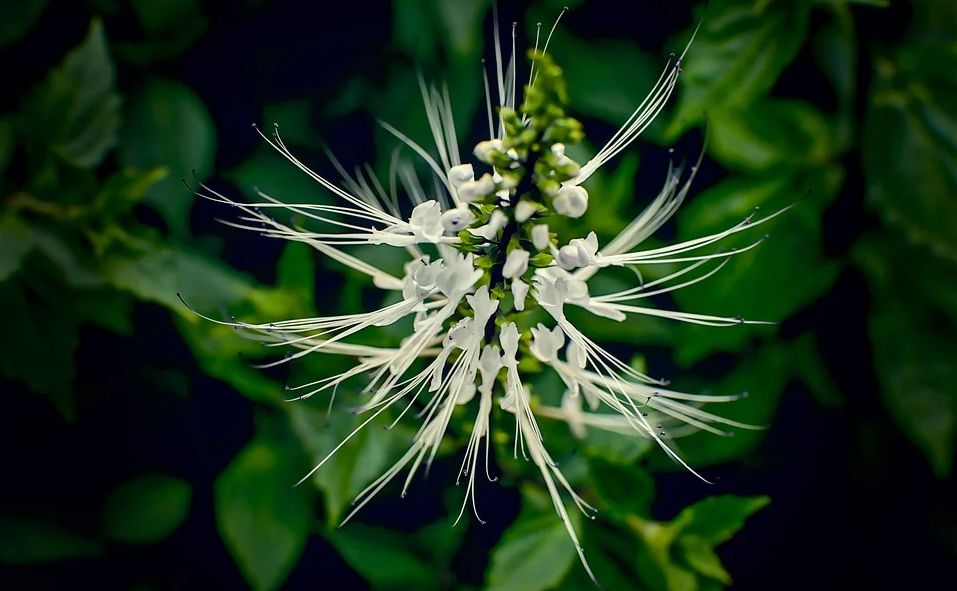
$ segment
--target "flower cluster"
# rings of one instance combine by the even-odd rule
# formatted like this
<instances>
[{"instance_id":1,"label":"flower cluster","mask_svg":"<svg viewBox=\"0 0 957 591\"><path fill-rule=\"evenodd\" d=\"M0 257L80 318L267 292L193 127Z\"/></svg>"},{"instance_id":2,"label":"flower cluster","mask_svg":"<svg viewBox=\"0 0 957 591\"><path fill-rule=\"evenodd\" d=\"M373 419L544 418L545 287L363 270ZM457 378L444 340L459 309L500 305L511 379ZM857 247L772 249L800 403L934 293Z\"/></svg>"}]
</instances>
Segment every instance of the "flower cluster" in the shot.
<instances>
[{"instance_id":1,"label":"flower cluster","mask_svg":"<svg viewBox=\"0 0 957 591\"><path fill-rule=\"evenodd\" d=\"M410 448L400 460L360 494L350 517L408 467L402 494L419 466L433 462L456 406L475 416L460 472L468 483L460 517L469 502L476 511L475 480L481 460L487 477L492 424L513 425L514 456L534 463L587 568L562 498L565 493L587 515L594 510L576 494L545 447L538 423L542 418L565 421L575 436L583 437L590 428L649 438L685 466L668 442L680 430L698 429L723 434L726 426L749 428L701 409L702 404L735 400L741 396L707 396L673 391L610 354L565 316L571 306L618 322L636 313L713 326L738 325L745 320L664 310L641 302L708 278L736 254L755 246L721 252L709 246L767 220L746 219L722 232L669 246L642 249L640 245L673 215L686 196L698 165L692 166L686 180L683 167L670 167L660 194L609 243L601 246L594 231L561 237L549 227L560 218L580 219L597 196L588 194L588 178L635 140L665 105L679 78L681 58L671 60L648 96L614 136L585 165L574 161L565 150L583 139L582 125L566 114L567 92L560 68L538 46L530 52L531 68L519 107L515 54L504 64L496 28L496 110L488 77L486 83L490 138L475 145L467 162L458 151L448 94L421 82L422 95L436 146L432 154L389 125L382 124L422 159L435 175L437 194L427 194L408 165L395 173L412 204L404 216L396 190L387 193L374 177L343 175L342 187L312 171L289 151L277 131L261 135L276 150L341 201L340 205L288 204L260 192L262 203L239 204L203 185L200 196L237 207L243 214L233 225L270 237L307 243L323 255L368 276L376 287L397 293L393 303L365 313L254 324L225 322L295 350L284 361L312 354L354 356L355 365L343 373L291 388L299 399L333 391L347 380L367 375L364 404L358 410L368 416L353 434L390 409L400 409L396 422L411 409L423 420ZM559 406L549 406L532 398L522 360L527 355L558 374L566 389ZM389 325L411 316L413 331L395 348L351 344L349 338L369 328ZM638 270L638 285L613 293L590 296L588 280L608 266ZM377 267L375 256L359 257L348 248L358 244L405 250L410 255L401 278ZM279 207L315 224L318 231L284 224L267 214ZM673 271L648 282L641 281L641 267L667 264ZM349 440L349 436L307 475L306 479ZM662 431L665 424L680 425L676 431Z\"/></svg>"}]
</instances>

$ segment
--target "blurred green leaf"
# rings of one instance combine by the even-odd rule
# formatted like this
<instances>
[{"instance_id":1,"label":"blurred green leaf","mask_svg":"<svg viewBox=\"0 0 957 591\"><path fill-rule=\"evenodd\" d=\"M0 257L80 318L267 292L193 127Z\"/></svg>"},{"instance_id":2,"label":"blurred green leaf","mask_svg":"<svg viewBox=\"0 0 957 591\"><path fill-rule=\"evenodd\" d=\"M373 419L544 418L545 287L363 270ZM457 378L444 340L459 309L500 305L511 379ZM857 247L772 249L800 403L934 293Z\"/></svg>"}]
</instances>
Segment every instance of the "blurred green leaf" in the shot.
<instances>
[{"instance_id":1,"label":"blurred green leaf","mask_svg":"<svg viewBox=\"0 0 957 591\"><path fill-rule=\"evenodd\" d=\"M31 27L39 20L50 0L21 0L16 2L5 3L3 17L0 21L0 49L5 47L17 41L28 32Z\"/></svg>"},{"instance_id":2,"label":"blurred green leaf","mask_svg":"<svg viewBox=\"0 0 957 591\"><path fill-rule=\"evenodd\" d=\"M796 351L786 344L778 343L769 343L754 351L748 351L730 374L718 383L708 383L700 387L680 382L673 387L679 391L700 393L731 394L749 392L749 396L740 400L706 406L704 410L759 428L759 430L733 429L733 436L721 436L706 432L696 432L668 443L688 464L696 468L744 458L754 462L756 458L746 456L747 452L757 446L763 436L761 428L770 424L784 387L800 363ZM663 453L654 453L649 455L650 464L657 470L676 470L681 471L686 470Z\"/></svg>"},{"instance_id":3,"label":"blurred green leaf","mask_svg":"<svg viewBox=\"0 0 957 591\"><path fill-rule=\"evenodd\" d=\"M169 177L154 185L147 193L146 200L165 220L174 236L181 237L187 235L190 210L195 196L180 183L183 178L193 179L191 171L195 169L197 178L203 180L211 174L215 158L216 138L213 122L201 99L186 85L177 81L150 77L129 100L121 133L120 160L123 165L143 169L162 167L168 169Z\"/></svg>"},{"instance_id":4,"label":"blurred green leaf","mask_svg":"<svg viewBox=\"0 0 957 591\"><path fill-rule=\"evenodd\" d=\"M148 544L157 542L167 537L180 526L187 516L190 508L192 493L189 483L179 478L161 474L156 474L138 477L122 484L110 494L103 509L102 532L108 539L135 544Z\"/></svg>"},{"instance_id":5,"label":"blurred green leaf","mask_svg":"<svg viewBox=\"0 0 957 591\"><path fill-rule=\"evenodd\" d=\"M158 303L194 322L202 321L182 303L176 295L180 292L190 307L201 313L209 313L216 317L222 316L226 307L242 302L251 293L252 285L235 271L198 253L177 249L155 247L140 256L118 256L105 261L104 275L107 281L119 289L127 290L143 300Z\"/></svg>"},{"instance_id":6,"label":"blurred green leaf","mask_svg":"<svg viewBox=\"0 0 957 591\"><path fill-rule=\"evenodd\" d=\"M298 242L291 242L285 247L277 265L277 286L288 292L294 297L302 301L304 307L311 308L314 298L316 280L315 263L312 246Z\"/></svg>"},{"instance_id":7,"label":"blurred green leaf","mask_svg":"<svg viewBox=\"0 0 957 591\"><path fill-rule=\"evenodd\" d=\"M0 530L3 534L0 538L0 562L15 564L44 563L73 558L88 558L102 556L103 547L97 542L84 538L53 523L33 520L18 516L0 516Z\"/></svg>"},{"instance_id":8,"label":"blurred green leaf","mask_svg":"<svg viewBox=\"0 0 957 591\"><path fill-rule=\"evenodd\" d=\"M214 494L217 525L223 539L244 577L254 591L265 591L279 588L299 559L304 548L314 519L312 501L307 487L289 489L297 480L303 465L298 447L268 432L261 432L246 445L216 480Z\"/></svg>"},{"instance_id":9,"label":"blurred green leaf","mask_svg":"<svg viewBox=\"0 0 957 591\"><path fill-rule=\"evenodd\" d=\"M96 217L100 220L114 218L127 212L140 202L151 188L167 176L167 171L162 168L156 168L144 170L138 170L126 168L115 173L108 178L101 188L94 203Z\"/></svg>"},{"instance_id":10,"label":"blurred green leaf","mask_svg":"<svg viewBox=\"0 0 957 591\"><path fill-rule=\"evenodd\" d=\"M546 513L538 515L525 512L506 531L496 547L492 551L487 578L487 591L540 591L557 586L577 559L575 547L566 530L566 524L553 513ZM571 526L577 530L580 526L580 514L577 509L568 511Z\"/></svg>"},{"instance_id":11,"label":"blurred green leaf","mask_svg":"<svg viewBox=\"0 0 957 591\"><path fill-rule=\"evenodd\" d=\"M34 392L49 398L55 409L67 420L72 420L75 413L75 403L71 386L74 373L73 354L79 342L78 323L69 304L69 295L60 290L56 291L47 283L38 284L43 278L36 274L21 274L20 280L0 283L0 306L8 315L4 332L17 337L0 339L0 373L9 378L22 381Z\"/></svg>"},{"instance_id":12,"label":"blurred green leaf","mask_svg":"<svg viewBox=\"0 0 957 591\"><path fill-rule=\"evenodd\" d=\"M679 537L677 545L681 556L688 565L699 574L719 581L725 584L731 584L731 578L729 574L724 568L711 543L700 537L691 535Z\"/></svg>"},{"instance_id":13,"label":"blurred green leaf","mask_svg":"<svg viewBox=\"0 0 957 591\"><path fill-rule=\"evenodd\" d=\"M888 224L902 231L912 241L929 247L937 254L957 262L957 233L953 232L953 220L957 218L957 80L952 74L957 68L957 43L939 43L903 47L891 61L877 61L877 80L871 95L865 126L863 157L868 184L867 198Z\"/></svg>"},{"instance_id":14,"label":"blurred green leaf","mask_svg":"<svg viewBox=\"0 0 957 591\"><path fill-rule=\"evenodd\" d=\"M344 527L328 533L326 537L347 563L375 587L391 589L410 588L426 590L442 588L436 573L426 561L412 551L413 545L408 535L387 529L372 527L357 523L349 523Z\"/></svg>"},{"instance_id":15,"label":"blurred green leaf","mask_svg":"<svg viewBox=\"0 0 957 591\"><path fill-rule=\"evenodd\" d=\"M901 294L905 300L930 305L950 317L950 321L957 326L957 267L948 260L934 255L924 247L910 243L891 230L885 230L867 235L856 243L852 251L853 257L866 274L875 294Z\"/></svg>"},{"instance_id":16,"label":"blurred green leaf","mask_svg":"<svg viewBox=\"0 0 957 591\"><path fill-rule=\"evenodd\" d=\"M622 466L594 457L589 457L588 462L590 481L595 492L602 504L600 508L619 520L630 514L648 516L651 503L655 495L655 488L653 479L643 468L634 464Z\"/></svg>"},{"instance_id":17,"label":"blurred green leaf","mask_svg":"<svg viewBox=\"0 0 957 591\"><path fill-rule=\"evenodd\" d=\"M100 164L108 152L116 145L121 119L121 98L115 91L115 74L103 27L99 20L94 19L84 40L79 46L67 53L61 65L51 71L45 81L36 90L25 106L30 128L29 139L42 141L44 146L66 161L80 168L92 168Z\"/></svg>"},{"instance_id":18,"label":"blurred green leaf","mask_svg":"<svg viewBox=\"0 0 957 591\"><path fill-rule=\"evenodd\" d=\"M4 281L19 271L25 258L34 247L33 234L30 227L13 214L7 214L0 217L0 282Z\"/></svg>"},{"instance_id":19,"label":"blurred green leaf","mask_svg":"<svg viewBox=\"0 0 957 591\"><path fill-rule=\"evenodd\" d=\"M833 121L814 107L804 101L781 99L763 99L743 108L715 112L708 118L709 151L717 161L731 169L754 172L776 167L795 168L819 166L838 156L847 147L841 145L835 135Z\"/></svg>"},{"instance_id":20,"label":"blurred green leaf","mask_svg":"<svg viewBox=\"0 0 957 591\"><path fill-rule=\"evenodd\" d=\"M708 497L684 509L672 522L674 528L683 536L691 535L696 536L712 545L718 545L730 539L736 532L742 528L747 518L771 502L767 496L749 497L739 497L731 495L720 495Z\"/></svg>"},{"instance_id":21,"label":"blurred green leaf","mask_svg":"<svg viewBox=\"0 0 957 591\"><path fill-rule=\"evenodd\" d=\"M813 189L798 205L775 219L716 244L711 251L702 248L699 252L705 254L732 247L742 248L761 240L766 233L770 239L749 251L735 254L723 269L709 279L673 292L679 309L688 312L730 317L742 316L749 320L781 322L823 294L833 283L839 271L839 264L824 259L821 217L826 206L840 185L844 172L838 167L829 167L796 176L774 174L752 177L732 177L698 195L678 212L678 240L682 241L718 233L739 223L759 207L754 222L794 202L801 194ZM726 327L710 327L679 322L676 357L680 364L689 365L717 351L735 351L758 335L774 334L776 327L764 325L737 325Z\"/></svg>"},{"instance_id":22,"label":"blurred green leaf","mask_svg":"<svg viewBox=\"0 0 957 591\"><path fill-rule=\"evenodd\" d=\"M298 146L310 148L321 148L323 144L314 126L312 102L308 99L301 99L275 104L265 105L263 109L263 121L267 126L275 124L280 126L284 143L288 146ZM283 159L284 166L290 166L289 162ZM335 101L342 100L341 95Z\"/></svg>"},{"instance_id":23,"label":"blurred green leaf","mask_svg":"<svg viewBox=\"0 0 957 591\"><path fill-rule=\"evenodd\" d=\"M312 476L312 480L322 492L325 502L327 522L334 525L341 520L345 511L359 492L369 483L380 476L391 462L395 451L404 445L403 452L411 442L411 437L398 429L384 430L381 425L387 424L384 417L382 423L373 423L363 428L344 445ZM334 406L331 415L327 418L325 406L318 410L311 400L290 406L290 417L292 428L312 456L314 463L321 460L341 443L363 421L369 417L355 415ZM310 375L308 380L315 381L322 376Z\"/></svg>"},{"instance_id":24,"label":"blurred green leaf","mask_svg":"<svg viewBox=\"0 0 957 591\"><path fill-rule=\"evenodd\" d=\"M783 0L771 2L755 2L751 0L716 0L709 3L698 34L686 58L676 109L665 135L670 143L691 126L701 122L705 112L725 111L737 107L745 107L770 90L783 70L796 56L806 37L810 3L796 0Z\"/></svg>"},{"instance_id":25,"label":"blurred green leaf","mask_svg":"<svg viewBox=\"0 0 957 591\"><path fill-rule=\"evenodd\" d=\"M953 362L957 355L957 347L953 341L954 326L939 319L931 310L914 306L912 301L886 295L870 317L869 330L874 349L875 363L885 404L891 416L926 455L935 473L943 478L952 472L957 421L957 397L954 386L957 381L957 369Z\"/></svg>"}]
</instances>

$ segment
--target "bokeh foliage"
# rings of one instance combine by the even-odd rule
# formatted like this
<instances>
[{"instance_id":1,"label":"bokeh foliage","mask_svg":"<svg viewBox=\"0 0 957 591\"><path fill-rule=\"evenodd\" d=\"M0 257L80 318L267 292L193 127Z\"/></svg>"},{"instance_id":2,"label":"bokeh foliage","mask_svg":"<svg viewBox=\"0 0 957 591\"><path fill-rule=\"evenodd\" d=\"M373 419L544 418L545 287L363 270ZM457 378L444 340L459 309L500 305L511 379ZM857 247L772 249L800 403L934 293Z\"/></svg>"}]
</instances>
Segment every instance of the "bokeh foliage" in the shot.
<instances>
[{"instance_id":1,"label":"bokeh foliage","mask_svg":"<svg viewBox=\"0 0 957 591\"><path fill-rule=\"evenodd\" d=\"M257 591L281 588L315 539L372 588L540 590L590 588L562 525L529 466L511 459L511 444L496 440L500 484L521 491L521 510L502 535L474 556L477 526L452 523L461 499L459 488L447 492L465 433L459 429L443 449L451 469L423 484L439 508L412 513L401 529L365 516L335 530L354 496L398 458L415 432L408 426L362 431L302 487L289 488L362 420L347 412L351 391L327 413L326 400L285 404L284 383L312 381L348 368L347 360L303 358L285 374L255 370L250 363L275 356L228 328L200 320L177 296L204 313L260 320L360 310L370 297L366 278L320 258L300 243L286 246L271 260L239 270L226 263L227 240L266 241L256 236L196 229L195 211L228 218L230 213L201 207L179 181L213 181L219 189L250 196L253 185L288 201L328 202L330 197L264 147L217 169L218 130L202 96L169 67L218 22L263 9L252 0L226 11L199 0L113 2L90 0L87 35L36 83L16 90L14 105L0 117L0 298L5 319L0 345L5 407L16 397L39 396L41 423L61 443L88 436L85 398L148 396L155 407L210 395L202 386L220 382L252 402L253 427L210 484L174 464L128 467L74 500L52 507L29 503L16 493L0 513L0 562L20 567L110 559L132 547L163 543L192 517L212 521L247 586ZM605 242L658 191L643 181L665 177L652 154L675 144L693 161L706 122L708 159L702 181L666 232L680 241L734 225L757 207L769 212L797 201L799 205L767 226L768 243L736 258L713 279L677 292L671 304L690 311L779 321L776 326L716 329L635 317L621 323L588 319L589 334L690 391L752 393L721 413L746 423L773 424L781 395L789 389L832 409L846 401L821 353L821 333L801 318L832 291L841 274L863 273L869 289L867 327L878 391L854 392L855 397L881 397L885 413L924 455L925 467L941 479L952 478L957 414L957 232L957 10L947 1L913 0L909 28L897 44L860 49L856 22L888 4L880 1L711 0L668 34L663 50L681 52L698 21L702 25L684 65L676 100L644 136L657 146L631 153L589 181L594 202L582 222ZM684 509L664 515L657 508L653 473L681 470L646 442L593 433L576 442L562 424L543 421L543 431L577 489L600 509L596 522L571 513L597 577L608 589L719 590L733 581L717 552L769 498L748 493L711 495L705 486ZM395 0L391 7L388 66L378 78L351 72L331 103L303 94L262 106L261 121L280 124L288 144L313 156L323 155L322 122L374 114L426 145L428 129L419 102L416 68L443 73L454 105L460 138L473 138L484 109L478 61L487 54L488 0ZM548 48L567 74L572 105L598 143L626 119L658 75L665 57L626 38L579 38L571 21L588 3L576 2ZM117 370L128 376L97 396L80 386L90 326L133 348L165 338L190 352L188 362L159 369L148 360ZM731 439L696 434L677 442L682 454L697 469L741 464L760 471L763 432L741 432ZM0 18L0 53L28 43L49 2L27 0ZM520 26L534 39L534 22L552 23L562 4L544 0L529 5ZM861 230L824 223L843 210L860 206L874 216ZM386 171L394 146L383 134L368 144L373 167ZM791 67L807 55L822 91L787 92L805 83ZM532 383L535 395L557 401L557 379L545 373ZM389 327L368 338L396 344L403 332ZM463 560L482 564L479 577L459 576ZM155 336L159 316L176 331ZM210 431L233 417L213 414ZM864 178L861 189L847 184L852 175ZM69 482L57 496L89 483ZM867 196L859 204L847 195L858 190ZM616 288L613 275L595 290Z\"/></svg>"}]
</instances>

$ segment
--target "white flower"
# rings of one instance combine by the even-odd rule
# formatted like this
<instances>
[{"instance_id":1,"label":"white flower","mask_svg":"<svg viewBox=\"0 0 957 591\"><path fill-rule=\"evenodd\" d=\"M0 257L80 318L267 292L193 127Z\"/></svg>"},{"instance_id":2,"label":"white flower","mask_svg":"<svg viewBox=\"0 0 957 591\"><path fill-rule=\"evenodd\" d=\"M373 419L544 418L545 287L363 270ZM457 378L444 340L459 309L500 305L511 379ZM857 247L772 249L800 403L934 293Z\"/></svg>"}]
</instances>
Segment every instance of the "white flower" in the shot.
<instances>
[{"instance_id":1,"label":"white flower","mask_svg":"<svg viewBox=\"0 0 957 591\"><path fill-rule=\"evenodd\" d=\"M408 466L403 495L420 465L430 466L454 415L471 417L471 432L458 477L468 479L460 517L469 501L477 517L475 476L480 448L484 440L486 473L493 423L513 424L513 457L529 460L536 468L587 571L591 574L565 508L565 497L589 515L594 510L577 495L547 451L538 419L564 420L577 438L592 429L652 439L670 456L684 465L669 443L672 437L693 429L725 434L723 427L751 428L700 409L701 404L736 400L738 396L707 396L667 390L664 382L638 372L587 337L587 326L575 326L565 314L570 305L618 322L635 313L719 327L746 321L636 305L637 301L694 284L719 271L729 258L758 245L760 240L738 250L714 251L717 243L775 217L749 218L722 232L677 244L641 250L641 244L673 215L689 191L698 165L682 183L683 170L670 167L660 194L603 249L595 233L580 227L554 244L545 218L556 214L578 220L588 209L589 193L582 185L604 164L630 145L664 107L677 82L682 57L667 66L657 84L620 130L581 168L565 155L566 143L577 140L566 125L552 127L559 102L540 112L519 112L514 55L506 67L498 51L491 87L498 91L494 106L488 95L489 136L471 151L486 170L476 179L473 164L461 161L448 93L419 82L435 147L430 152L387 123L382 125L430 168L435 183L421 184L411 165L399 163L393 184L349 174L335 161L342 178L341 187L310 170L287 149L277 130L263 139L341 202L335 205L287 204L260 192L261 203L239 204L201 184L201 197L234 206L240 217L230 224L268 237L307 243L324 256L368 277L373 285L396 294L379 309L362 313L262 323L212 321L246 331L269 347L291 347L291 354L267 367L317 353L353 357L356 363L341 374L290 387L298 401L322 393L333 394L343 383L369 375L357 413L369 414L359 429L381 416L395 421L415 415L422 421L409 450L389 469L360 493L345 522ZM534 403L520 370L524 350L563 381L566 393L545 393ZM626 267L637 272L637 285L591 297L587 281L606 267ZM400 278L379 267L377 255L344 250L359 244L398 249L410 257ZM396 347L374 347L352 340L404 319L410 321L411 331ZM511 314L539 305L549 321L522 332ZM305 227L285 225L267 214L282 208L302 219ZM529 245L555 259L546 267L538 256L530 279L522 279L529 271ZM649 265L668 265L653 281L644 282L639 269ZM358 428L306 474L304 482L358 432ZM530 84L556 73L553 67L528 73ZM563 170L525 170L531 159ZM514 309L502 309L498 297L510 290ZM538 159L532 152L547 149L553 157ZM400 206L397 185L411 201ZM431 196L422 187L433 184L438 188ZM522 133L508 135L517 120ZM496 395L501 412L493 410Z\"/></svg>"}]
</instances>

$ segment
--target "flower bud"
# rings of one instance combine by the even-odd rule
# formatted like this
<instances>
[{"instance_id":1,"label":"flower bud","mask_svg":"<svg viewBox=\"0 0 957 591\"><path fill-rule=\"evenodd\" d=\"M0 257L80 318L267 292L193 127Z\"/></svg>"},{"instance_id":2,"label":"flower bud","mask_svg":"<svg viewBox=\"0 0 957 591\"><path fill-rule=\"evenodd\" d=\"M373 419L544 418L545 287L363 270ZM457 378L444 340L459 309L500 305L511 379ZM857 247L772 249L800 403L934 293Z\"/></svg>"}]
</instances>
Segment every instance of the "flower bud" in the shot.
<instances>
[{"instance_id":1,"label":"flower bud","mask_svg":"<svg viewBox=\"0 0 957 591\"><path fill-rule=\"evenodd\" d=\"M537 210L537 205L531 201L523 200L517 204L515 211L515 218L517 222L522 223L526 222Z\"/></svg>"},{"instance_id":2,"label":"flower bud","mask_svg":"<svg viewBox=\"0 0 957 591\"><path fill-rule=\"evenodd\" d=\"M457 188L466 183L474 180L474 171L471 164L461 164L452 167L449 171L448 178L453 187Z\"/></svg>"},{"instance_id":3,"label":"flower bud","mask_svg":"<svg viewBox=\"0 0 957 591\"><path fill-rule=\"evenodd\" d=\"M588 194L586 190L579 186L565 186L559 190L553 201L553 207L557 213L573 218L578 218L586 212L588 203Z\"/></svg>"},{"instance_id":4,"label":"flower bud","mask_svg":"<svg viewBox=\"0 0 957 591\"><path fill-rule=\"evenodd\" d=\"M473 152L476 157L481 161L488 164L492 163L491 158L492 152L501 152L502 146L501 140L497 139L490 140L479 142L476 146Z\"/></svg>"},{"instance_id":5,"label":"flower bud","mask_svg":"<svg viewBox=\"0 0 957 591\"><path fill-rule=\"evenodd\" d=\"M548 224L540 224L534 226L531 231L531 239L536 249L541 250L546 250L550 245L550 238Z\"/></svg>"},{"instance_id":6,"label":"flower bud","mask_svg":"<svg viewBox=\"0 0 957 591\"><path fill-rule=\"evenodd\" d=\"M491 175L487 173L478 179L465 182L457 189L459 199L464 202L471 202L486 196L495 190L495 184Z\"/></svg>"},{"instance_id":7,"label":"flower bud","mask_svg":"<svg viewBox=\"0 0 957 591\"><path fill-rule=\"evenodd\" d=\"M521 276L528 270L529 252L519 248L516 248L509 253L504 264L502 273L504 278L509 279Z\"/></svg>"}]
</instances>

